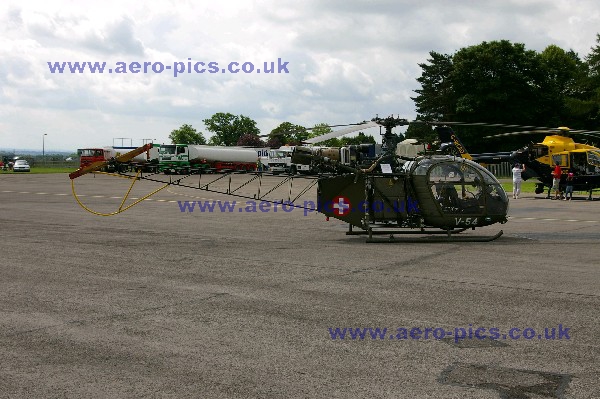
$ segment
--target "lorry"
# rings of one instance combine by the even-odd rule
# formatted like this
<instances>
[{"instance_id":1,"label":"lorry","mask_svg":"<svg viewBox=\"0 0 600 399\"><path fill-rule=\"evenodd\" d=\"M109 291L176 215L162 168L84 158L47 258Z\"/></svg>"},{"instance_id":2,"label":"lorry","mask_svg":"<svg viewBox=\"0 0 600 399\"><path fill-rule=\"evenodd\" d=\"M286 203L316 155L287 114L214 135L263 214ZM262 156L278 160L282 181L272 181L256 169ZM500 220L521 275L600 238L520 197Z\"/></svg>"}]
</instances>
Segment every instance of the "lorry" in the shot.
<instances>
[{"instance_id":1,"label":"lorry","mask_svg":"<svg viewBox=\"0 0 600 399\"><path fill-rule=\"evenodd\" d=\"M356 168L371 164L377 157L375 144L362 144L358 145L352 145L341 147L298 146L293 151L290 163L300 170L300 166L304 170L308 170L309 173L321 173L325 172L327 168L323 168L324 164L334 163L348 166Z\"/></svg>"},{"instance_id":2,"label":"lorry","mask_svg":"<svg viewBox=\"0 0 600 399\"><path fill-rule=\"evenodd\" d=\"M172 144L166 145L164 144L159 147L158 171L168 174L189 174L193 172L204 172L243 171L255 171L257 167L258 156L256 150L237 147L229 147L202 145L180 144Z\"/></svg>"},{"instance_id":3,"label":"lorry","mask_svg":"<svg viewBox=\"0 0 600 399\"><path fill-rule=\"evenodd\" d=\"M274 174L285 173L293 175L297 173L303 173L307 174L312 172L311 165L297 164L292 162L292 155L296 147L294 146L283 146L278 149L270 149L267 164L268 170Z\"/></svg>"},{"instance_id":4,"label":"lorry","mask_svg":"<svg viewBox=\"0 0 600 399\"><path fill-rule=\"evenodd\" d=\"M78 149L77 151L80 158L80 168L83 168L95 162L105 162L124 154L137 148L135 147L118 147L108 146L106 147L88 148ZM159 156L159 144L153 144L151 149L133 158L126 166L129 168L139 166L146 168L151 168L151 165L157 165ZM113 172L112 168L109 163L105 171Z\"/></svg>"},{"instance_id":5,"label":"lorry","mask_svg":"<svg viewBox=\"0 0 600 399\"><path fill-rule=\"evenodd\" d=\"M269 147L261 147L241 146L229 147L232 148L240 148L251 149L255 151L257 155L258 171L266 171L268 168L269 153L270 149Z\"/></svg>"},{"instance_id":6,"label":"lorry","mask_svg":"<svg viewBox=\"0 0 600 399\"><path fill-rule=\"evenodd\" d=\"M417 139L406 139L397 144L396 149L396 155L406 157L413 158L417 156L421 153L425 153L428 149L428 145L420 143Z\"/></svg>"}]
</instances>

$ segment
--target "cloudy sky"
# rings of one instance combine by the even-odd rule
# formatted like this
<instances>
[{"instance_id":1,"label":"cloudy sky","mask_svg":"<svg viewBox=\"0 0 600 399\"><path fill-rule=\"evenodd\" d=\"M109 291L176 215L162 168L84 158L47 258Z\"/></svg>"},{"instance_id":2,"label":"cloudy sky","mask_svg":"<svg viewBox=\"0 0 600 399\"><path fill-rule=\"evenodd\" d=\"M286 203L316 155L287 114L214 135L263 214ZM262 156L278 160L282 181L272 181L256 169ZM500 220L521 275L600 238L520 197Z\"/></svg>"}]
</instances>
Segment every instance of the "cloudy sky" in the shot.
<instances>
[{"instance_id":1,"label":"cloudy sky","mask_svg":"<svg viewBox=\"0 0 600 399\"><path fill-rule=\"evenodd\" d=\"M451 54L461 48L503 38L540 52L551 43L575 51L583 58L596 43L596 34L600 32L600 8L595 0L512 0L478 1L328 0L284 1L271 0L171 1L7 1L0 6L0 149L41 149L43 138L47 151L122 144L123 137L126 145L140 146L145 138L167 143L169 132L187 122L208 136L202 121L217 112L241 113L255 120L264 135L284 121L307 126L323 122L334 124L352 123L394 113L409 119L416 115L412 99L421 70L417 65L427 60L429 51ZM106 62L105 73L51 72L47 62ZM227 71L229 62L253 63L253 73ZM115 73L119 62L127 64L127 73ZM264 73L264 64L276 64L274 73ZM209 62L218 62L217 74L208 71ZM174 76L175 66L186 70ZM376 128L366 132L377 135Z\"/></svg>"}]
</instances>

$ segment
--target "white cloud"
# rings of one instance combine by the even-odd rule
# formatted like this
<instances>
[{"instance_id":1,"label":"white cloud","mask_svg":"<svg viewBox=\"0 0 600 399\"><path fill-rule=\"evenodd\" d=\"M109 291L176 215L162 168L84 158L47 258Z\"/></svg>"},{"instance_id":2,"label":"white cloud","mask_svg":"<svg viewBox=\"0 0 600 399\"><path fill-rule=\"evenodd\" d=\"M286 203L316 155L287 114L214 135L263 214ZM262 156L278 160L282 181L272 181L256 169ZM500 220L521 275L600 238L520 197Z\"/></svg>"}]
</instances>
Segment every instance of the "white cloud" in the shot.
<instances>
[{"instance_id":1,"label":"white cloud","mask_svg":"<svg viewBox=\"0 0 600 399\"><path fill-rule=\"evenodd\" d=\"M414 117L413 90L418 89L419 63L425 62L430 51L451 54L461 48L487 41L503 39L525 44L527 48L541 51L550 44L574 50L583 57L595 43L600 24L600 11L594 1L539 0L479 1L458 0L453 2L437 0L419 3L394 0L342 0L293 2L272 0L204 2L182 1L159 1L150 3L109 0L101 2L58 2L10 1L0 7L0 148L40 148L40 131L47 133L47 149L62 149L111 144L114 137L131 137L140 144L143 138L166 139L170 131L186 122L204 132L202 121L217 112L244 114L256 120L265 134L284 121L310 126L320 122L349 123L393 113L409 118ZM96 74L86 73L50 73L47 62L103 61L112 69L116 62L184 63L186 71L174 78L172 69L159 73ZM289 73L273 74L187 73L187 67L198 62L218 62L221 68L231 61L242 63L248 61L264 70L264 61L278 63L278 59L288 63Z\"/></svg>"},{"instance_id":2,"label":"white cloud","mask_svg":"<svg viewBox=\"0 0 600 399\"><path fill-rule=\"evenodd\" d=\"M88 33L83 41L85 46L93 50L97 50L103 53L110 54L125 54L133 56L143 56L144 49L141 41L134 36L134 22L129 18L124 18L111 24L102 30Z\"/></svg>"}]
</instances>

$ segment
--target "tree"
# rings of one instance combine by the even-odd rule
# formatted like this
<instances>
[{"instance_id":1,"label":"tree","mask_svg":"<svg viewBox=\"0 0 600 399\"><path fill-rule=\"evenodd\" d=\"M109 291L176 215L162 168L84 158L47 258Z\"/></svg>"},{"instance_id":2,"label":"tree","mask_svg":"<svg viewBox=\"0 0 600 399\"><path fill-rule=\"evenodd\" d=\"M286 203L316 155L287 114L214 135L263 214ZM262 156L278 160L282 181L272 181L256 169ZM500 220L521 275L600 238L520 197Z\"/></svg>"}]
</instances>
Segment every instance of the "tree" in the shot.
<instances>
[{"instance_id":1,"label":"tree","mask_svg":"<svg viewBox=\"0 0 600 399\"><path fill-rule=\"evenodd\" d=\"M306 128L302 126L293 124L289 122L284 122L270 132L269 138L278 137L282 145L299 145L308 138L309 134Z\"/></svg>"},{"instance_id":2,"label":"tree","mask_svg":"<svg viewBox=\"0 0 600 399\"><path fill-rule=\"evenodd\" d=\"M439 140L437 134L433 128L429 125L424 123L414 123L409 125L406 132L405 137L406 138L416 139L423 143L433 143Z\"/></svg>"},{"instance_id":3,"label":"tree","mask_svg":"<svg viewBox=\"0 0 600 399\"><path fill-rule=\"evenodd\" d=\"M526 49L522 43L513 44L506 40L487 42L460 49L451 56L431 52L427 63L419 64L423 73L417 80L422 87L415 91L418 95L414 98L419 120L478 122L542 126L560 126L596 130L600 121L600 33L596 45L583 62L573 50L566 51L555 45L550 45L541 53ZM494 143L492 150L488 141L479 139L483 136L499 133L496 128L456 126L471 152L500 151L511 150L529 141L522 136L506 137ZM430 129L425 125L412 125L408 127L407 136L423 139L430 136Z\"/></svg>"},{"instance_id":4,"label":"tree","mask_svg":"<svg viewBox=\"0 0 600 399\"><path fill-rule=\"evenodd\" d=\"M588 76L586 77L584 85L585 89L585 93L579 104L580 115L584 117L587 121L585 128L596 129L600 123L600 34L597 34L596 40L597 44L585 58L585 65Z\"/></svg>"},{"instance_id":5,"label":"tree","mask_svg":"<svg viewBox=\"0 0 600 399\"><path fill-rule=\"evenodd\" d=\"M541 118L548 126L572 125L571 112L568 106L570 98L578 97L582 92L578 85L587 73L582 69L582 63L578 56L573 52L568 52L555 45L549 45L539 56L543 74L543 79L538 99L538 103L540 107Z\"/></svg>"},{"instance_id":6,"label":"tree","mask_svg":"<svg viewBox=\"0 0 600 399\"><path fill-rule=\"evenodd\" d=\"M456 102L450 78L453 69L452 56L438 53L431 51L430 54L431 58L427 60L429 64L424 63L418 64L423 70L422 74L417 80L421 85L422 89L415 90L418 96L411 98L415 103L417 112L426 120L445 121L451 120L455 112Z\"/></svg>"},{"instance_id":7,"label":"tree","mask_svg":"<svg viewBox=\"0 0 600 399\"><path fill-rule=\"evenodd\" d=\"M276 136L272 137L270 137L266 143L266 146L270 148L278 148L284 145L281 140L280 137Z\"/></svg>"},{"instance_id":8,"label":"tree","mask_svg":"<svg viewBox=\"0 0 600 399\"><path fill-rule=\"evenodd\" d=\"M591 49L591 52L585 58L587 64L589 68L590 76L595 78L600 79L600 34L598 34L596 39L597 45Z\"/></svg>"},{"instance_id":9,"label":"tree","mask_svg":"<svg viewBox=\"0 0 600 399\"><path fill-rule=\"evenodd\" d=\"M340 144L343 146L351 145L370 144L375 144L376 142L375 138L371 135L366 135L362 132L359 132L357 136L351 137L341 137L340 140Z\"/></svg>"},{"instance_id":10,"label":"tree","mask_svg":"<svg viewBox=\"0 0 600 399\"><path fill-rule=\"evenodd\" d=\"M206 144L206 141L202 134L197 132L191 125L185 124L178 129L173 130L170 134L169 138L173 144Z\"/></svg>"},{"instance_id":11,"label":"tree","mask_svg":"<svg viewBox=\"0 0 600 399\"><path fill-rule=\"evenodd\" d=\"M239 140L243 135L248 134L258 136L260 132L256 125L256 122L248 117L241 115L237 116L230 113L216 113L210 118L203 120L203 121L207 128L213 135L210 139L210 144L215 145L220 145L231 146L236 145Z\"/></svg>"},{"instance_id":12,"label":"tree","mask_svg":"<svg viewBox=\"0 0 600 399\"><path fill-rule=\"evenodd\" d=\"M422 75L418 80L422 85L422 89L416 91L419 95L414 98L419 115L417 119L426 120L501 123L532 124L543 126L540 121L539 92L544 76L537 52L526 50L523 44L514 44L502 39L502 41L484 42L478 45L462 48L451 57L431 52L430 64L419 64L423 69ZM482 151L483 142L478 138L495 132L479 127L475 128L461 127L459 132L465 141L474 143L471 148L472 152ZM428 137L427 129L414 129L411 133ZM512 144L508 138L501 143L508 146Z\"/></svg>"},{"instance_id":13,"label":"tree","mask_svg":"<svg viewBox=\"0 0 600 399\"><path fill-rule=\"evenodd\" d=\"M509 121L515 124L526 124L538 120L537 108L532 105L539 101L539 88L543 80L543 73L537 53L531 50L526 50L524 45L519 43L513 44L506 40L501 41L485 42L478 45L461 49L453 57L453 69L450 77L456 98L456 116L458 120L468 122L488 122L492 123Z\"/></svg>"},{"instance_id":14,"label":"tree","mask_svg":"<svg viewBox=\"0 0 600 399\"><path fill-rule=\"evenodd\" d=\"M236 144L238 146L257 147L265 147L265 141L261 140L259 136L251 134L244 134L244 135L240 137L240 138Z\"/></svg>"}]
</instances>

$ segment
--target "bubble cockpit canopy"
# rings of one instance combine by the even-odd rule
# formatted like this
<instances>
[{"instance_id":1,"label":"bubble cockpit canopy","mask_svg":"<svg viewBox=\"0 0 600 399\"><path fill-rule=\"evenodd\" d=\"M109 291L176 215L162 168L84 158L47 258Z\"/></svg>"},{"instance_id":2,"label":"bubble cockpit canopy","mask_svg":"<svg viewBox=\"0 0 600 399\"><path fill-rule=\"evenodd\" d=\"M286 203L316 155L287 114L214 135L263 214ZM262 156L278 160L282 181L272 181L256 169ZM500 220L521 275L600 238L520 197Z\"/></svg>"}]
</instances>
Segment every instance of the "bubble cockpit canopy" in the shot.
<instances>
[{"instance_id":1,"label":"bubble cockpit canopy","mask_svg":"<svg viewBox=\"0 0 600 399\"><path fill-rule=\"evenodd\" d=\"M418 159L413 166L413 175L424 177L431 195L438 205L443 214L475 215L476 216L505 214L508 206L508 200L504 191L493 174L477 163L461 158L440 156Z\"/></svg>"}]
</instances>

